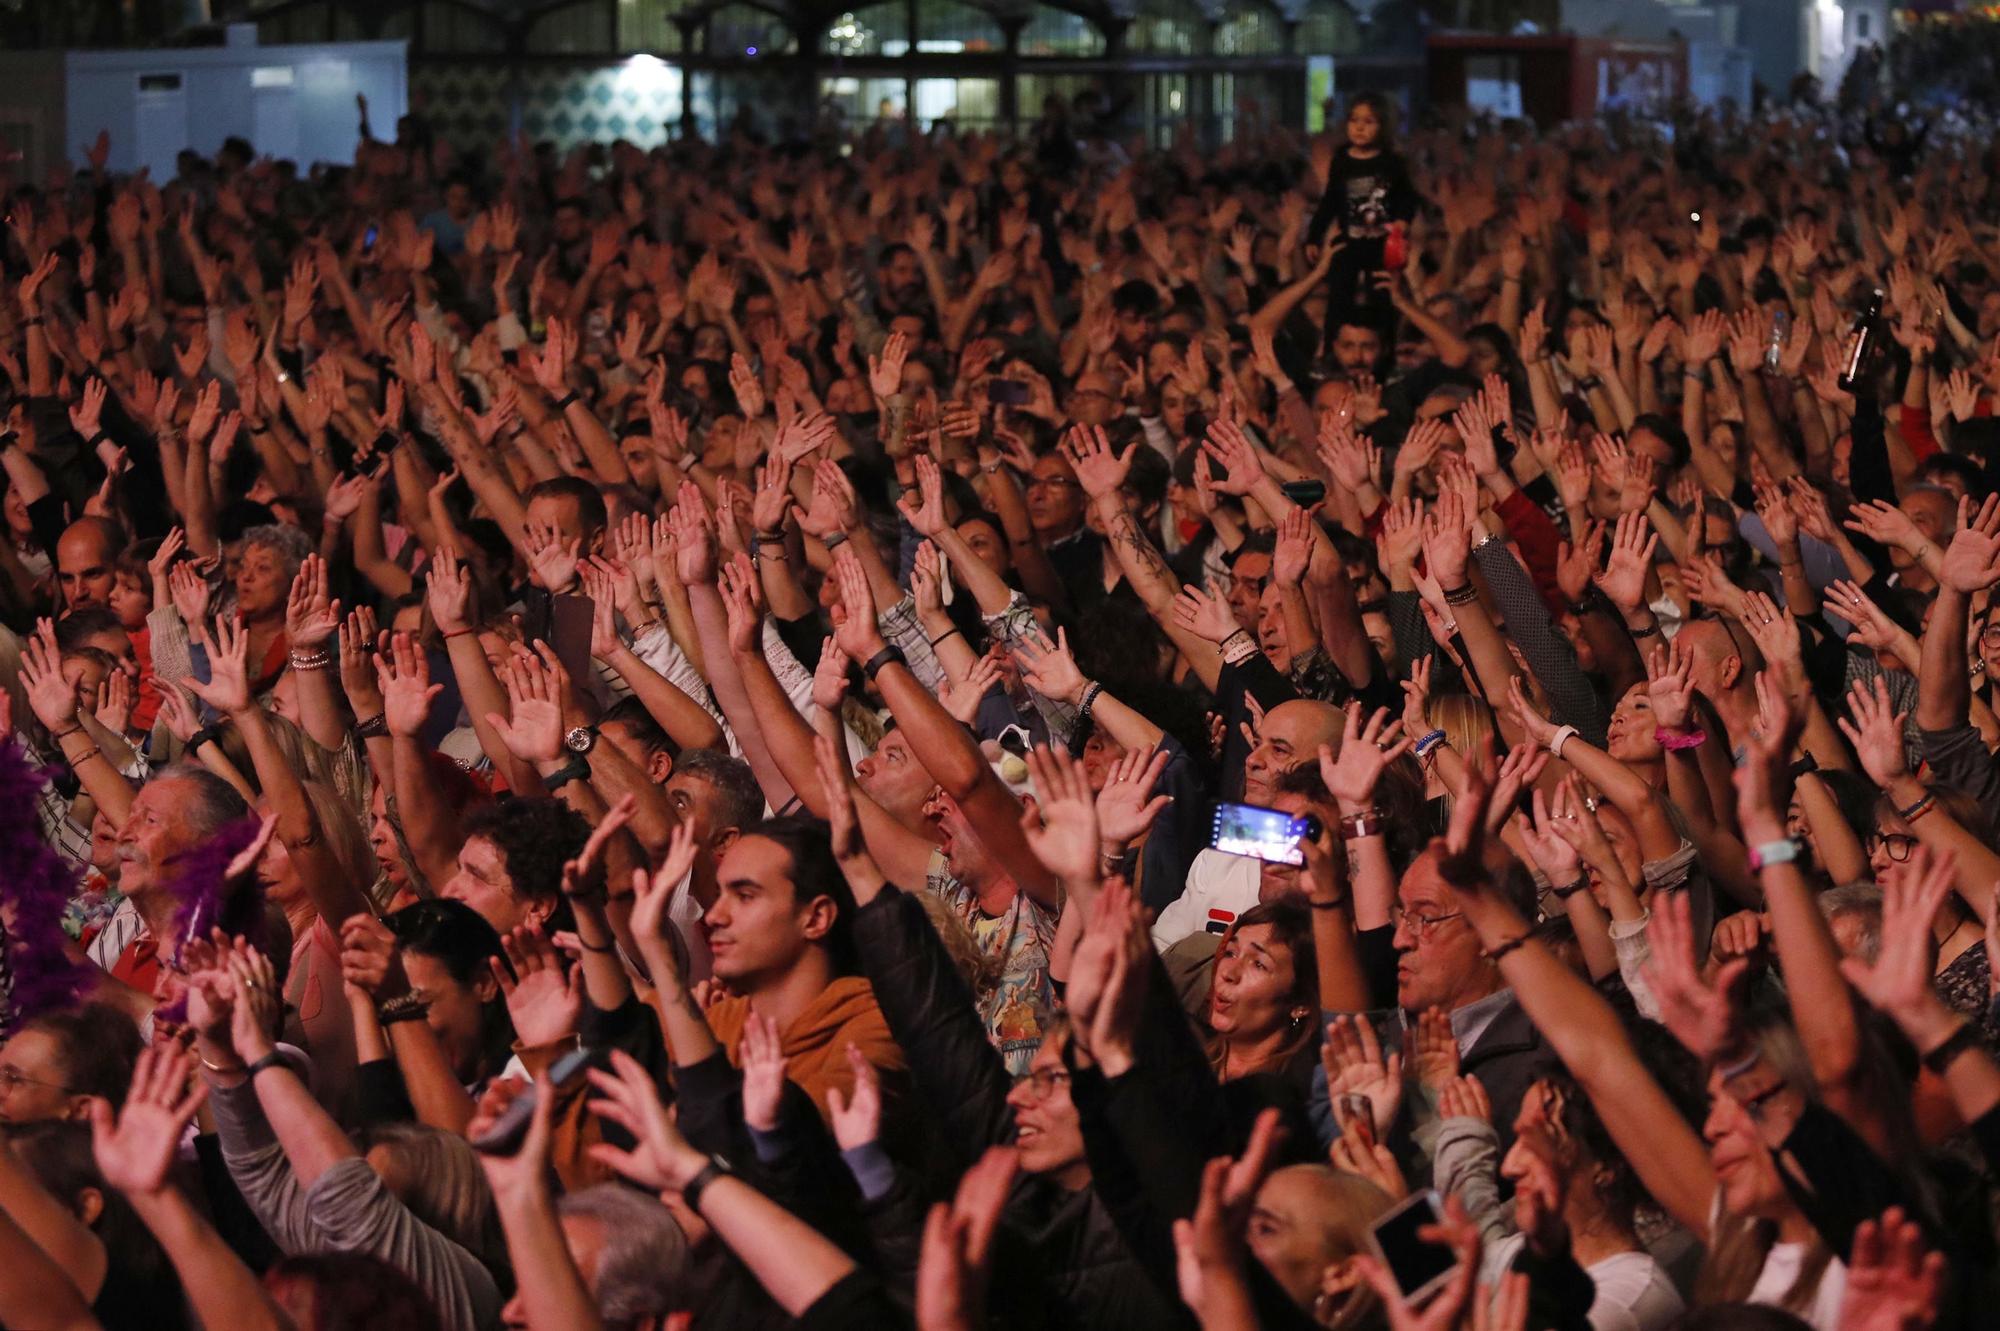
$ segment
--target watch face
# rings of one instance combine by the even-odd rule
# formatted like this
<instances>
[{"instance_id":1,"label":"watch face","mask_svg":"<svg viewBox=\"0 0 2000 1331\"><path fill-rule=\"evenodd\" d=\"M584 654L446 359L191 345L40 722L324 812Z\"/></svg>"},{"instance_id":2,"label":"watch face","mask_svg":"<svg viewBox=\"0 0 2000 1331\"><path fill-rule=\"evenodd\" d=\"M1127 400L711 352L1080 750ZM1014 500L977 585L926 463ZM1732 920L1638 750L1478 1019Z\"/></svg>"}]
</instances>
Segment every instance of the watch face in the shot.
<instances>
[{"instance_id":1,"label":"watch face","mask_svg":"<svg viewBox=\"0 0 2000 1331\"><path fill-rule=\"evenodd\" d=\"M564 739L565 746L571 751L580 754L588 753L594 746L595 733L586 727L576 727L567 732Z\"/></svg>"}]
</instances>

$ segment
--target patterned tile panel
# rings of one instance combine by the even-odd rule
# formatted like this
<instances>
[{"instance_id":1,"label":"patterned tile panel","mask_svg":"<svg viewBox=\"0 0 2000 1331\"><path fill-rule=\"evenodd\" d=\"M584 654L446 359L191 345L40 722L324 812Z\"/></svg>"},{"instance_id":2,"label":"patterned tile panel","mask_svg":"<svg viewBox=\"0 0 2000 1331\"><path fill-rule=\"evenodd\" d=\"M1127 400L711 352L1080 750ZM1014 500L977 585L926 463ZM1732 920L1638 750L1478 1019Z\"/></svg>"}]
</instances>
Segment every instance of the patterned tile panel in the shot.
<instances>
[{"instance_id":1,"label":"patterned tile panel","mask_svg":"<svg viewBox=\"0 0 2000 1331\"><path fill-rule=\"evenodd\" d=\"M681 113L681 85L665 66L638 67L626 62L562 65L542 61L516 67L498 61L413 62L409 75L414 103L429 115L440 134L463 152L485 151L508 131L510 96L518 90L522 126L532 138L553 140L560 151L580 142L625 138L646 149L667 142Z\"/></svg>"}]
</instances>

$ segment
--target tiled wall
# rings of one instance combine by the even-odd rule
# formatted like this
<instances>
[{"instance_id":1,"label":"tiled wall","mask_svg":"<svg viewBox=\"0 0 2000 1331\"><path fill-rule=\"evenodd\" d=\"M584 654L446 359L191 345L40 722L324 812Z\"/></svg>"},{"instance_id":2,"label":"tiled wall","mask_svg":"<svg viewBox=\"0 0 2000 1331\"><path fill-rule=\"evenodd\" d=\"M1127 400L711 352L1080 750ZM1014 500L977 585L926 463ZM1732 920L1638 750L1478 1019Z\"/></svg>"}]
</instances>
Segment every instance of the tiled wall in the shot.
<instances>
[{"instance_id":1,"label":"tiled wall","mask_svg":"<svg viewBox=\"0 0 2000 1331\"><path fill-rule=\"evenodd\" d=\"M626 139L647 149L671 138L681 113L679 84L652 72L637 78L629 65L566 66L538 63L512 70L499 59L488 62L411 63L410 85L414 103L428 113L440 134L463 151L486 151L508 131L508 83L518 78L522 103L522 127L533 140L552 140L561 150L580 142Z\"/></svg>"}]
</instances>

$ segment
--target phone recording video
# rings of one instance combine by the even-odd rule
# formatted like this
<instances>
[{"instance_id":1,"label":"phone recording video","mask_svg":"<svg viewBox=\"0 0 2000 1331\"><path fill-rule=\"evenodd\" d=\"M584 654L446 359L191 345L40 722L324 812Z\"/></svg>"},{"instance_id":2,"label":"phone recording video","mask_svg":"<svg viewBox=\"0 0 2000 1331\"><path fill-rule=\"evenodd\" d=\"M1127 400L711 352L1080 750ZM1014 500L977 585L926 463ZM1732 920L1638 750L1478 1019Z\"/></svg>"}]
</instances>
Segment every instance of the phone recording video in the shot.
<instances>
[{"instance_id":1,"label":"phone recording video","mask_svg":"<svg viewBox=\"0 0 2000 1331\"><path fill-rule=\"evenodd\" d=\"M1376 1254L1389 1271L1406 1300L1414 1304L1425 1301L1443 1287L1457 1267L1456 1254L1448 1247L1419 1237L1421 1230L1442 1220L1442 1209L1437 1192L1428 1190L1413 1195L1376 1220L1371 1227L1371 1242Z\"/></svg>"},{"instance_id":2,"label":"phone recording video","mask_svg":"<svg viewBox=\"0 0 2000 1331\"><path fill-rule=\"evenodd\" d=\"M1212 829L1211 846L1219 851L1269 862L1296 865L1303 864L1304 857L1297 844L1300 838L1318 837L1320 830L1319 820L1310 816L1296 817L1279 810L1244 804L1220 803L1216 807Z\"/></svg>"}]
</instances>

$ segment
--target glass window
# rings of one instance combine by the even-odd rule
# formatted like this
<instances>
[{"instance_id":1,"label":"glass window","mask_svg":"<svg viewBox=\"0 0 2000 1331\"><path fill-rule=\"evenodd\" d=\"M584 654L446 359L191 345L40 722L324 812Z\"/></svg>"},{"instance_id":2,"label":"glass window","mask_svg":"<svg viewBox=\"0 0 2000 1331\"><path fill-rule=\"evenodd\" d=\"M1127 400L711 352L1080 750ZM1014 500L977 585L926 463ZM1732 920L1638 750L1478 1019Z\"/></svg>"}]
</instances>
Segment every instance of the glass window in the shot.
<instances>
[{"instance_id":1,"label":"glass window","mask_svg":"<svg viewBox=\"0 0 2000 1331\"><path fill-rule=\"evenodd\" d=\"M1155 148L1167 148L1173 145L1176 134L1192 112L1189 75L1182 73L1160 73L1143 75L1141 99L1144 110L1145 131L1149 142Z\"/></svg>"},{"instance_id":2,"label":"glass window","mask_svg":"<svg viewBox=\"0 0 2000 1331\"><path fill-rule=\"evenodd\" d=\"M946 53L1001 52L1004 48L1004 38L998 23L987 13L956 0L918 0L917 50L921 52Z\"/></svg>"},{"instance_id":3,"label":"glass window","mask_svg":"<svg viewBox=\"0 0 2000 1331\"><path fill-rule=\"evenodd\" d=\"M999 124L1000 108L999 80L984 78L937 78L915 80L915 119L919 127L927 130L943 119L949 119L959 130L991 128Z\"/></svg>"},{"instance_id":4,"label":"glass window","mask_svg":"<svg viewBox=\"0 0 2000 1331\"><path fill-rule=\"evenodd\" d=\"M774 14L747 4L732 4L719 9L708 18L705 50L710 54L752 57L792 53L796 48L796 41L784 20Z\"/></svg>"},{"instance_id":5,"label":"glass window","mask_svg":"<svg viewBox=\"0 0 2000 1331\"><path fill-rule=\"evenodd\" d=\"M1090 57L1103 55L1106 43L1102 33L1093 23L1081 16L1046 6L1038 7L1022 31L1019 43L1020 54L1028 56L1067 56Z\"/></svg>"},{"instance_id":6,"label":"glass window","mask_svg":"<svg viewBox=\"0 0 2000 1331\"><path fill-rule=\"evenodd\" d=\"M877 55L895 57L905 55L909 49L909 10L903 0L889 2L843 12L830 23L821 41L821 52L832 55L845 56Z\"/></svg>"},{"instance_id":7,"label":"glass window","mask_svg":"<svg viewBox=\"0 0 2000 1331\"><path fill-rule=\"evenodd\" d=\"M498 25L481 13L461 5L432 0L422 6L422 48L428 52L482 54L499 53L505 50L504 34Z\"/></svg>"},{"instance_id":8,"label":"glass window","mask_svg":"<svg viewBox=\"0 0 2000 1331\"><path fill-rule=\"evenodd\" d=\"M539 54L599 53L610 49L612 44L610 16L605 6L594 0L572 5L544 14L529 26L526 36L526 48Z\"/></svg>"},{"instance_id":9,"label":"glass window","mask_svg":"<svg viewBox=\"0 0 2000 1331\"><path fill-rule=\"evenodd\" d=\"M1045 102L1052 95L1060 99L1066 107L1074 108L1076 96L1093 88L1094 79L1092 75L1076 74L1023 73L1017 77L1017 107L1024 123L1037 120L1043 115Z\"/></svg>"},{"instance_id":10,"label":"glass window","mask_svg":"<svg viewBox=\"0 0 2000 1331\"><path fill-rule=\"evenodd\" d=\"M879 122L899 122L907 115L908 83L901 77L879 78L832 77L821 80L822 103L838 111L848 130L859 132Z\"/></svg>"},{"instance_id":11,"label":"glass window","mask_svg":"<svg viewBox=\"0 0 2000 1331\"><path fill-rule=\"evenodd\" d=\"M1126 50L1135 54L1170 55L1189 55L1205 53L1208 27L1206 16L1189 0L1167 0L1160 4L1148 6L1148 10L1134 19L1127 33Z\"/></svg>"},{"instance_id":12,"label":"glass window","mask_svg":"<svg viewBox=\"0 0 2000 1331\"><path fill-rule=\"evenodd\" d=\"M1215 53L1227 56L1267 56L1285 54L1286 40L1283 22L1275 12L1254 4L1238 4L1227 13L1215 34Z\"/></svg>"},{"instance_id":13,"label":"glass window","mask_svg":"<svg viewBox=\"0 0 2000 1331\"><path fill-rule=\"evenodd\" d=\"M1296 52L1303 55L1352 53L1359 48L1360 40L1359 28L1352 11L1338 0L1315 0L1302 19L1296 33Z\"/></svg>"},{"instance_id":14,"label":"glass window","mask_svg":"<svg viewBox=\"0 0 2000 1331\"><path fill-rule=\"evenodd\" d=\"M617 0L617 50L630 53L678 53L683 49L680 28L672 21L676 13L689 7L684 0Z\"/></svg>"}]
</instances>

